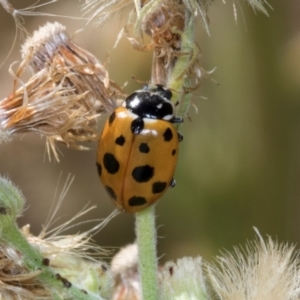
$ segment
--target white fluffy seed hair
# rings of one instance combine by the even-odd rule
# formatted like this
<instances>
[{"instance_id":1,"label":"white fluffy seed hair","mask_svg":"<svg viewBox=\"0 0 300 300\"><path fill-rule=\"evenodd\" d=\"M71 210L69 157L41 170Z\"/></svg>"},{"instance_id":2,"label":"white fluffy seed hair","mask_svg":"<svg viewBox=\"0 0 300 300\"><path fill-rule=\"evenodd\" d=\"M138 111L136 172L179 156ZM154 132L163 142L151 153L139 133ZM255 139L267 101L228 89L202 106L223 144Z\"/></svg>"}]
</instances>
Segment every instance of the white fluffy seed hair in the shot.
<instances>
[{"instance_id":1,"label":"white fluffy seed hair","mask_svg":"<svg viewBox=\"0 0 300 300\"><path fill-rule=\"evenodd\" d=\"M138 248L136 244L130 244L123 248L116 254L112 260L111 265L111 270L114 275L125 274L129 271L134 270L132 271L137 270L138 266Z\"/></svg>"},{"instance_id":2,"label":"white fluffy seed hair","mask_svg":"<svg viewBox=\"0 0 300 300\"><path fill-rule=\"evenodd\" d=\"M44 47L45 43L47 43L49 40L57 38L58 36L61 38L67 38L66 29L66 27L61 24L57 22L51 23L47 22L45 25L34 31L32 36L27 38L23 45L21 49L22 59L24 59L27 55L31 49L37 49L40 47L38 46ZM36 52L36 50L33 51Z\"/></svg>"},{"instance_id":3,"label":"white fluffy seed hair","mask_svg":"<svg viewBox=\"0 0 300 300\"><path fill-rule=\"evenodd\" d=\"M269 237L265 242L259 233L256 228L255 230L258 236L257 240L248 243L244 249L240 247L235 247L233 253L227 252L219 256L216 264L207 264L206 266L208 277L214 291L217 295L218 299L227 300L300 300L300 279L299 256L293 245L284 244L280 244Z\"/></svg>"}]
</instances>

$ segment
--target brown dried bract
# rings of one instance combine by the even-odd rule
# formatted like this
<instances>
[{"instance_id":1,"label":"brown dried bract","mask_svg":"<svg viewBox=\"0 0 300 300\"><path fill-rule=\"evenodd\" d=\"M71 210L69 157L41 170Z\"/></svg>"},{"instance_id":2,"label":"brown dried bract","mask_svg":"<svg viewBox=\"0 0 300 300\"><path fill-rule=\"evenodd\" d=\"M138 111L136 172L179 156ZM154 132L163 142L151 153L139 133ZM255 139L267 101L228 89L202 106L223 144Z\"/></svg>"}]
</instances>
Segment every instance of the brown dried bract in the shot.
<instances>
[{"instance_id":1,"label":"brown dried bract","mask_svg":"<svg viewBox=\"0 0 300 300\"><path fill-rule=\"evenodd\" d=\"M20 254L11 248L1 246L0 255L0 298L8 300L15 300L20 299L20 295L25 300L32 300L41 297L46 300L47 299L52 299L51 291L41 284L38 279L38 276L41 272L41 270L30 272L24 267L17 263L17 261L20 261Z\"/></svg>"}]
</instances>

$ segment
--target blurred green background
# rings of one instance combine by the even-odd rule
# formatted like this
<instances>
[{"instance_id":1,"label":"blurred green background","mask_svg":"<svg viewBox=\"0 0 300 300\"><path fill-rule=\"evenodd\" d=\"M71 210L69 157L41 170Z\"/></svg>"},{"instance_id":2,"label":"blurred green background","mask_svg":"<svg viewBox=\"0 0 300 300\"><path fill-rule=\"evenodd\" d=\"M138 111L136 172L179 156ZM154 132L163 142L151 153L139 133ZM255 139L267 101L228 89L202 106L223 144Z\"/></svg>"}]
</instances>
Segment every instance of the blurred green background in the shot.
<instances>
[{"instance_id":1,"label":"blurred green background","mask_svg":"<svg viewBox=\"0 0 300 300\"><path fill-rule=\"evenodd\" d=\"M267 234L284 241L299 243L300 239L300 20L300 2L296 0L270 0L269 18L260 13L254 13L250 6L243 2L238 5L238 19L236 24L231 1L225 5L220 1L216 1L209 10L211 36L207 35L199 23L197 31L197 40L202 52L202 65L207 70L216 69L211 77L219 84L207 79L193 97L193 103L198 109L198 113L192 108L190 112L191 121L186 120L180 130L184 137L180 150L180 157L176 175L177 187L169 190L157 206L158 250L162 262L180 257L201 255L208 260L219 253L220 249L232 249L232 245L243 244L255 236L252 226L257 227L263 236ZM69 172L75 176L75 180L68 193L58 214L60 223L67 220L88 203L98 207L87 215L88 219L105 218L114 208L98 179L95 166L96 144L91 144L91 151L80 152L60 146L61 163L49 162L46 152L45 139L36 134L16 135L12 142L0 145L0 173L10 177L22 190L27 199L27 209L19 220L20 225L31 224L32 232L37 234L44 224L54 200L56 187L60 192ZM47 21L58 21L65 25L76 43L90 51L103 62L109 54L110 61L108 68L111 78L121 85L128 80L127 93L141 86L130 78L132 75L144 81L150 79L151 53L135 52L124 37L117 49L112 50L115 39L126 17L125 13L111 18L105 26L95 29L90 26L77 33L84 26L84 21L53 17L25 17L25 28L31 33ZM120 247L134 241L134 220L132 215L120 214L95 236L97 243L104 246ZM4 61L14 40L15 30L13 18L0 7L0 62ZM18 37L12 53L0 70L1 100L12 91L12 80L7 70L12 62L20 60L19 50L22 40ZM63 15L81 16L80 6L83 2L65 0L40 8L39 11ZM10 1L17 8L27 7L35 1ZM87 229L91 226L85 224L68 232L73 233ZM104 117L99 129L103 126Z\"/></svg>"}]
</instances>

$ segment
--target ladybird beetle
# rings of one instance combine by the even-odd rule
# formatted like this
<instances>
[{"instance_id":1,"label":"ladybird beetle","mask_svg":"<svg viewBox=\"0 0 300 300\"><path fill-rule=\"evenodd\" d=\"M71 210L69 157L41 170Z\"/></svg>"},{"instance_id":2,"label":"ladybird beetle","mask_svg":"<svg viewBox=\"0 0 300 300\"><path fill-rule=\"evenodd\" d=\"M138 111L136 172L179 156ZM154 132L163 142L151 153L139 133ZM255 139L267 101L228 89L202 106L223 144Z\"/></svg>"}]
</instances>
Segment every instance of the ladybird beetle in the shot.
<instances>
[{"instance_id":1,"label":"ladybird beetle","mask_svg":"<svg viewBox=\"0 0 300 300\"><path fill-rule=\"evenodd\" d=\"M100 179L109 195L120 210L130 213L139 211L156 202L166 191L169 186L175 186L174 174L178 156L178 146L183 136L178 133L173 124L183 122L183 118L174 116L174 108L171 100L172 92L161 85L147 85L141 90L135 92L126 98L122 107L117 108L108 118L99 141L97 156L97 166Z\"/></svg>"}]
</instances>

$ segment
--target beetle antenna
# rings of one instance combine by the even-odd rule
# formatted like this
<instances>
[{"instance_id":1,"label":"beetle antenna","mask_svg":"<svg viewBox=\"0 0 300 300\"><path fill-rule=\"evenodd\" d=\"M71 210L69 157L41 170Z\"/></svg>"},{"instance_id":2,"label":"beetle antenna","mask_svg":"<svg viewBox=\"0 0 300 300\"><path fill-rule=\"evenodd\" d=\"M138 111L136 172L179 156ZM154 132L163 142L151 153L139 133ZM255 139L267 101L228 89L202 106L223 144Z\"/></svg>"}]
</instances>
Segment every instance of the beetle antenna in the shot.
<instances>
[{"instance_id":1,"label":"beetle antenna","mask_svg":"<svg viewBox=\"0 0 300 300\"><path fill-rule=\"evenodd\" d=\"M136 76L131 76L131 79L137 82L142 84L147 85L149 84L149 81L147 81L141 80L135 77Z\"/></svg>"}]
</instances>

